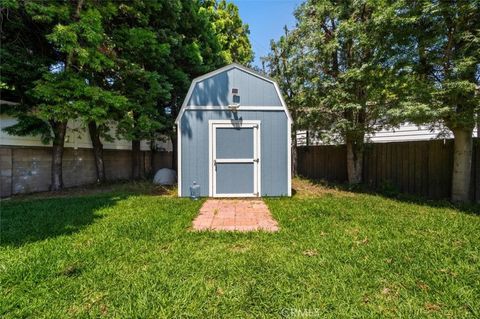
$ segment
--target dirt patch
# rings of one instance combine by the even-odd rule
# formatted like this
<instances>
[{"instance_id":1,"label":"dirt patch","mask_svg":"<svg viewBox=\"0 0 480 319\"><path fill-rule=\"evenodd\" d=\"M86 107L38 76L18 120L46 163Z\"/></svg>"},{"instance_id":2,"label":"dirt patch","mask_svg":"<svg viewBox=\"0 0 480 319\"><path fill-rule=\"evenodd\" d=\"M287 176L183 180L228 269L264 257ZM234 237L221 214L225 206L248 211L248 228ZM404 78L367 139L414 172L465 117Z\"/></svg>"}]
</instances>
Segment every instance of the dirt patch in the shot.
<instances>
[{"instance_id":1,"label":"dirt patch","mask_svg":"<svg viewBox=\"0 0 480 319\"><path fill-rule=\"evenodd\" d=\"M315 249L308 249L310 250L305 250L303 253L303 255L309 257L313 257L318 255L318 251Z\"/></svg>"},{"instance_id":2,"label":"dirt patch","mask_svg":"<svg viewBox=\"0 0 480 319\"><path fill-rule=\"evenodd\" d=\"M429 312L436 312L440 310L441 308L441 306L437 304L431 303L425 303L424 308Z\"/></svg>"},{"instance_id":3,"label":"dirt patch","mask_svg":"<svg viewBox=\"0 0 480 319\"><path fill-rule=\"evenodd\" d=\"M162 196L177 196L177 191L176 187L170 186L164 186L156 185L148 181L125 181L123 182L116 182L101 184L94 184L77 187L67 188L60 191L51 192L52 191L29 194L22 194L14 195L8 198L2 198L2 201L7 200L11 200L16 201L38 199L67 197L78 196L92 195L106 193L127 193L143 195Z\"/></svg>"},{"instance_id":4,"label":"dirt patch","mask_svg":"<svg viewBox=\"0 0 480 319\"><path fill-rule=\"evenodd\" d=\"M238 253L243 253L248 251L249 249L250 251L250 245L240 244L234 244L230 246L230 250L233 252Z\"/></svg>"},{"instance_id":5,"label":"dirt patch","mask_svg":"<svg viewBox=\"0 0 480 319\"><path fill-rule=\"evenodd\" d=\"M343 197L352 197L356 195L354 193L345 191L337 188L333 186L327 185L320 182L314 182L310 180L301 178L293 178L292 181L292 187L294 191L294 196L302 198L315 197L324 197L328 196Z\"/></svg>"}]
</instances>

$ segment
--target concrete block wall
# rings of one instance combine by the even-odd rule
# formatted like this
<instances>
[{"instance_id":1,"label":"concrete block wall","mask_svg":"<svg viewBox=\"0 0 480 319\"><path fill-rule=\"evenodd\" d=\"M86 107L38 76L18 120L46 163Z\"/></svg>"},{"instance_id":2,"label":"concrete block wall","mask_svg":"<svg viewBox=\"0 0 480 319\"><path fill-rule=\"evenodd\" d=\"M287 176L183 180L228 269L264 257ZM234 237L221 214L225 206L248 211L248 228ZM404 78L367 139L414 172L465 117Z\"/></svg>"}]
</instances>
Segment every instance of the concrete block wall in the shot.
<instances>
[{"instance_id":1,"label":"concrete block wall","mask_svg":"<svg viewBox=\"0 0 480 319\"><path fill-rule=\"evenodd\" d=\"M0 197L7 197L16 194L48 191L50 186L51 172L51 147L12 147L0 146ZM92 150L84 148L65 148L63 162L63 179L65 187L72 187L90 184L96 182L96 170ZM107 180L111 181L131 179L131 150L104 150L105 172ZM166 167L171 168L172 152L160 152L152 154L148 151L144 151L143 170L147 173Z\"/></svg>"},{"instance_id":2,"label":"concrete block wall","mask_svg":"<svg viewBox=\"0 0 480 319\"><path fill-rule=\"evenodd\" d=\"M12 149L4 149L0 148L0 196L9 196L11 192L12 176Z\"/></svg>"},{"instance_id":3,"label":"concrete block wall","mask_svg":"<svg viewBox=\"0 0 480 319\"><path fill-rule=\"evenodd\" d=\"M11 192L12 194L25 193L29 193L48 190L50 185L51 163L51 153L49 149L45 148L12 148L12 185Z\"/></svg>"}]
</instances>

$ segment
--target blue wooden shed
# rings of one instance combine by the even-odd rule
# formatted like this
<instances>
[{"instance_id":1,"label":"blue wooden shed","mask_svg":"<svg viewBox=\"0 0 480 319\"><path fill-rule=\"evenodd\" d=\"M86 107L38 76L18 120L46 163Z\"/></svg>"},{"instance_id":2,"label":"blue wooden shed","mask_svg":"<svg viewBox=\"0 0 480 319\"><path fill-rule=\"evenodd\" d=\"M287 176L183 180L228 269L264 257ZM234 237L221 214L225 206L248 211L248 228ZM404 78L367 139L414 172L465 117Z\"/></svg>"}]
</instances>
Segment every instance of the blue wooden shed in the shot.
<instances>
[{"instance_id":1,"label":"blue wooden shed","mask_svg":"<svg viewBox=\"0 0 480 319\"><path fill-rule=\"evenodd\" d=\"M192 83L176 120L178 139L178 194L183 197L190 196L190 188L194 182L200 186L200 195L212 197L249 197L272 196L291 196L291 118L276 82L239 64L232 64L196 78Z\"/></svg>"}]
</instances>

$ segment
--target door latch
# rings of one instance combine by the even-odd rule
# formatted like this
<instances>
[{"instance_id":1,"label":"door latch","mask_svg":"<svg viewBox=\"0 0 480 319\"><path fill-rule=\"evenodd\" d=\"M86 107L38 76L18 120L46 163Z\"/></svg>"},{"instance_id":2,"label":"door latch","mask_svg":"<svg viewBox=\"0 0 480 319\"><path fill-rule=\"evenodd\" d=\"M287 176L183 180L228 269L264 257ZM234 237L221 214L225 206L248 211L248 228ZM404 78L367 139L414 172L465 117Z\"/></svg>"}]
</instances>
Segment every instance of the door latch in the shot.
<instances>
[{"instance_id":1,"label":"door latch","mask_svg":"<svg viewBox=\"0 0 480 319\"><path fill-rule=\"evenodd\" d=\"M257 159L252 160L257 163L259 162L259 161L258 157Z\"/></svg>"}]
</instances>

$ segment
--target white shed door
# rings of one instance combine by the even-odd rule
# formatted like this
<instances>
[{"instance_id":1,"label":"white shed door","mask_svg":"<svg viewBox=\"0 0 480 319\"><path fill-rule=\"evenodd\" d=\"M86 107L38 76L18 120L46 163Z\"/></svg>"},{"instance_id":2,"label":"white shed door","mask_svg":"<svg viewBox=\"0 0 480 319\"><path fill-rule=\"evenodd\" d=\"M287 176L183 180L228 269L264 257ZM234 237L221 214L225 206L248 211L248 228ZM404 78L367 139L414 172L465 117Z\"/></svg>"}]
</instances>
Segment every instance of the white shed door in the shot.
<instances>
[{"instance_id":1,"label":"white shed door","mask_svg":"<svg viewBox=\"0 0 480 319\"><path fill-rule=\"evenodd\" d=\"M211 196L218 197L252 197L259 196L260 190L259 182L260 166L259 150L260 144L260 125L256 122L229 122L215 122L211 123L211 142L210 146L211 150L211 177L210 179L212 183Z\"/></svg>"}]
</instances>

